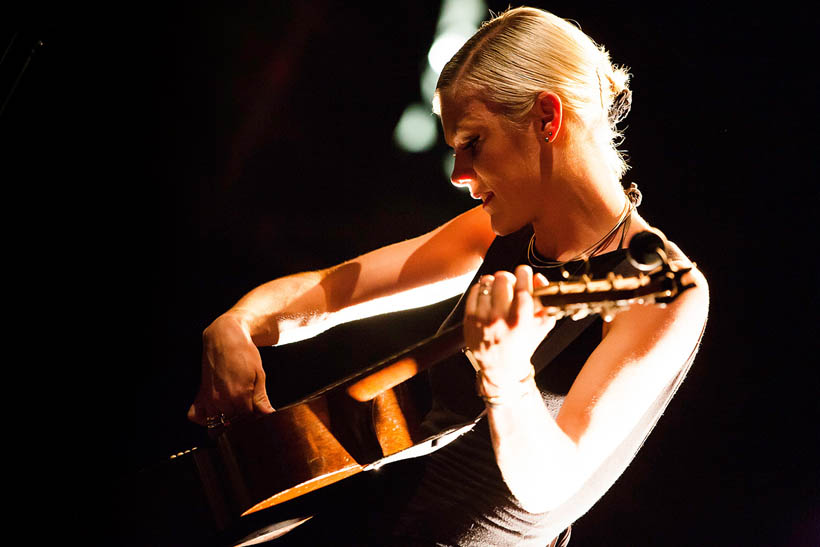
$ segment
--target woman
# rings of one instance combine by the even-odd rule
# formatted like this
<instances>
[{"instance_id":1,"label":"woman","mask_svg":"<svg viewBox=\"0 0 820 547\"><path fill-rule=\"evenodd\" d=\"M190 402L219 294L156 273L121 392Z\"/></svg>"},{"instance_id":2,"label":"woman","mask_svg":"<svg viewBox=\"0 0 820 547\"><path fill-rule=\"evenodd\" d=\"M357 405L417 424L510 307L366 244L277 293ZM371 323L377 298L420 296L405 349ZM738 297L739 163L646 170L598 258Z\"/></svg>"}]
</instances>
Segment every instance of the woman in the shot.
<instances>
[{"instance_id":1,"label":"woman","mask_svg":"<svg viewBox=\"0 0 820 547\"><path fill-rule=\"evenodd\" d=\"M577 274L583 269L600 276L612 270L630 273L622 250L634 234L651 228L635 210L640 198L634 187L625 193L620 182L627 166L616 148L620 135L616 127L629 108L628 74L611 64L607 52L569 22L537 9L523 8L506 11L483 26L442 70L434 101L448 143L454 150L453 184L464 185L481 204L426 235L377 250L333 268L278 279L256 288L205 329L202 386L188 417L204 425L215 416L273 412L265 391L265 376L257 346L281 344L303 339L338 323L367 315L376 303L423 302L448 296L469 277L476 279L449 321L462 321L471 369L465 361L434 368L431 375L435 404L426 423L441 428L476 418L475 401L486 409L486 420L425 460L402 508L383 533L383 544L545 545L593 505L623 471L686 373L704 327L708 306L707 283L696 269L690 274L697 286L666 307L634 306L608 322L594 321L580 334L559 336L555 321L529 297L533 289L566 272ZM548 359L550 366L536 375L531 356L562 336L567 346ZM669 253L675 266L691 266L672 244Z\"/></svg>"}]
</instances>

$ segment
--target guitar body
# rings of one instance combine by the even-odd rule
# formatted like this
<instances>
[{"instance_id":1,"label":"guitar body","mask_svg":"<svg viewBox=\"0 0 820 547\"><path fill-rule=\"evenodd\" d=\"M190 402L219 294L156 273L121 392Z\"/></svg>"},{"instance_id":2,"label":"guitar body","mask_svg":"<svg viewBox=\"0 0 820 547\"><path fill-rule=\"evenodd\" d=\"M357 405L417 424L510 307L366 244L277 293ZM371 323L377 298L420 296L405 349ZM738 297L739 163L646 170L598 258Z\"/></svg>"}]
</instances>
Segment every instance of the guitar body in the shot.
<instances>
[{"instance_id":1,"label":"guitar body","mask_svg":"<svg viewBox=\"0 0 820 547\"><path fill-rule=\"evenodd\" d=\"M368 402L355 401L345 390L358 375L265 416L240 421L226 428L207 446L187 451L139 474L133 483L125 486L122 497L129 506L117 511L130 518L119 527L129 530L125 545L221 546L250 545L248 537L272 539L286 533L311 517L313 506L309 494L364 471L368 466L417 444L422 440L421 420L429 408L430 394L421 376L383 392ZM298 502L284 503L298 498Z\"/></svg>"},{"instance_id":2,"label":"guitar body","mask_svg":"<svg viewBox=\"0 0 820 547\"><path fill-rule=\"evenodd\" d=\"M217 438L216 447L230 482L231 494L239 503L241 514L245 515L279 504L360 472L367 466L421 442L420 423L428 405L422 386L409 383L385 391L371 401L359 402L347 396L343 385L279 410L273 414L229 428Z\"/></svg>"}]
</instances>

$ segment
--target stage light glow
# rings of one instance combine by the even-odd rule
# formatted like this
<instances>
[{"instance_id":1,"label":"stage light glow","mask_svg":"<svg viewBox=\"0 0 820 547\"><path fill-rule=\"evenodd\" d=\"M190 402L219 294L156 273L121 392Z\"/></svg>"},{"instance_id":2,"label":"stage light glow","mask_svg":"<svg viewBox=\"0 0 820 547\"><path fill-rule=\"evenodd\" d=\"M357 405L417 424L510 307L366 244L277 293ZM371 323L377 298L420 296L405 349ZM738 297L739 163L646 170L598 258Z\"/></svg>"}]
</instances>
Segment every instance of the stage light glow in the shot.
<instances>
[{"instance_id":1,"label":"stage light glow","mask_svg":"<svg viewBox=\"0 0 820 547\"><path fill-rule=\"evenodd\" d=\"M429 107L416 103L408 106L403 113L394 131L394 138L398 146L405 151L414 152L422 152L430 149L435 144L437 136L437 119L432 113Z\"/></svg>"},{"instance_id":2,"label":"stage light glow","mask_svg":"<svg viewBox=\"0 0 820 547\"><path fill-rule=\"evenodd\" d=\"M473 34L477 28L478 23L484 19L487 14L488 10L486 3L482 0L444 0L442 6L439 17L437 28L440 33L450 30L459 30L469 36Z\"/></svg>"},{"instance_id":3,"label":"stage light glow","mask_svg":"<svg viewBox=\"0 0 820 547\"><path fill-rule=\"evenodd\" d=\"M439 122L431 113L431 104L439 74L444 66L477 29L481 21L486 17L488 10L484 0L443 0L436 28L435 36L427 55L427 62L421 75L420 86L420 94L426 106L409 105L401 117L394 131L394 140L401 149L411 152L422 152L432 149L439 137ZM448 163L445 158L445 167L449 179Z\"/></svg>"},{"instance_id":4,"label":"stage light glow","mask_svg":"<svg viewBox=\"0 0 820 547\"><path fill-rule=\"evenodd\" d=\"M444 66L467 40L471 34L465 34L460 32L448 31L435 38L428 53L428 60L429 64L436 74L439 74Z\"/></svg>"},{"instance_id":5,"label":"stage light glow","mask_svg":"<svg viewBox=\"0 0 820 547\"><path fill-rule=\"evenodd\" d=\"M420 90L423 101L427 104L431 104L436 87L438 78L438 73L434 71L432 67L428 64L426 64L420 80Z\"/></svg>"},{"instance_id":6,"label":"stage light glow","mask_svg":"<svg viewBox=\"0 0 820 547\"><path fill-rule=\"evenodd\" d=\"M444 155L442 159L442 168L445 176L449 181L453 170L455 159L453 155L452 151L447 151ZM466 185L453 185L460 189L469 191L469 187Z\"/></svg>"}]
</instances>

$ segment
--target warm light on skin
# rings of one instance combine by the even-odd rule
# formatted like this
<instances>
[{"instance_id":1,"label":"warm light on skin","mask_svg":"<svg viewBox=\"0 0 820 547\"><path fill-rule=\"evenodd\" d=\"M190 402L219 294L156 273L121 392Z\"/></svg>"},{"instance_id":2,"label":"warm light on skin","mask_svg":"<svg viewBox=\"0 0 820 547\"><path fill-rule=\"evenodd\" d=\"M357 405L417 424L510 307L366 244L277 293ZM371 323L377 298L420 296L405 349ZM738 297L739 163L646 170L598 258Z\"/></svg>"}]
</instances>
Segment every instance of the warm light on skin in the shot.
<instances>
[{"instance_id":1,"label":"warm light on skin","mask_svg":"<svg viewBox=\"0 0 820 547\"><path fill-rule=\"evenodd\" d=\"M308 339L340 324L378 315L418 308L434 304L463 293L473 276L473 272L469 272L461 276L436 282L425 286L418 287L399 293L379 298L351 306L329 315L326 320L318 322L310 318L281 319L280 324L280 335L278 345L296 342Z\"/></svg>"},{"instance_id":2,"label":"warm light on skin","mask_svg":"<svg viewBox=\"0 0 820 547\"><path fill-rule=\"evenodd\" d=\"M562 100L554 93L541 91L528 115L518 123L512 121L479 98L476 91L456 88L439 90L438 105L446 142L453 147L456 157L451 179L454 184L468 186L474 198L482 199L496 235L507 235L528 224L535 230L535 246L541 254L560 260L569 259L590 246L617 221L627 202L623 190L609 168L597 144L584 138L584 132L566 121ZM493 198L489 203L485 199L489 194ZM471 146L475 139L479 147Z\"/></svg>"},{"instance_id":3,"label":"warm light on skin","mask_svg":"<svg viewBox=\"0 0 820 547\"><path fill-rule=\"evenodd\" d=\"M475 97L456 92L445 92L440 95L441 120L446 142L453 148L455 156L451 182L457 186L467 186L474 198L481 199L496 234L506 235L526 225L535 223L549 193L545 187L541 167L540 139L529 126L522 128L502 116L491 111L484 102Z\"/></svg>"}]
</instances>

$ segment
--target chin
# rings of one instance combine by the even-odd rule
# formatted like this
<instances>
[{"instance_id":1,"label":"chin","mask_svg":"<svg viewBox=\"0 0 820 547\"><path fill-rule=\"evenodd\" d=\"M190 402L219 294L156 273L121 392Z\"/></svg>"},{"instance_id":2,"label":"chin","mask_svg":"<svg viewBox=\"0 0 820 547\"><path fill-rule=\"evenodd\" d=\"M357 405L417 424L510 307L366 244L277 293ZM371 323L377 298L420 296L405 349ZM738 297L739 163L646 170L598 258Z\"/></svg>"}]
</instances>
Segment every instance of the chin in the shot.
<instances>
[{"instance_id":1,"label":"chin","mask_svg":"<svg viewBox=\"0 0 820 547\"><path fill-rule=\"evenodd\" d=\"M525 223L515 223L491 217L491 226L494 233L498 236L505 236L516 232L524 227Z\"/></svg>"}]
</instances>

